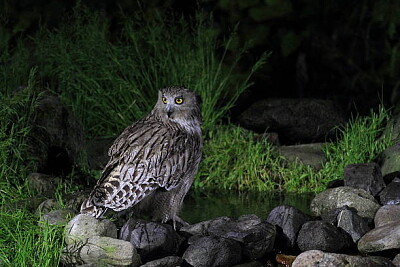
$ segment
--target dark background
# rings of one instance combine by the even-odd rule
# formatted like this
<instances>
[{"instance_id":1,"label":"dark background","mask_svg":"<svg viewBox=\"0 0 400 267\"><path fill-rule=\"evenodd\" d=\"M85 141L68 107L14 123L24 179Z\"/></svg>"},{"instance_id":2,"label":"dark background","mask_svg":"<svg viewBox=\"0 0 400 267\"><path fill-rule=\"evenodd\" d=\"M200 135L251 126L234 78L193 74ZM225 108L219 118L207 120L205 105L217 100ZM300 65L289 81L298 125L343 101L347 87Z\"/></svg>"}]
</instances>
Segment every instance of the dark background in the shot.
<instances>
[{"instance_id":1,"label":"dark background","mask_svg":"<svg viewBox=\"0 0 400 267\"><path fill-rule=\"evenodd\" d=\"M400 1L346 0L213 0L206 1L180 0L118 1L104 0L81 1L90 8L101 11L112 20L111 33L118 35L121 10L125 14L134 14L137 9L143 9L150 17L153 12L171 9L178 15L183 15L189 20L199 9L214 16L215 24L222 38L237 27L236 44L238 48L247 44L248 50L240 65L243 71L250 67L261 54L266 51L271 52L268 62L253 79L254 84L247 93L242 96L233 112L233 117L256 100L269 97L308 98L330 99L337 103L347 115L358 113L362 115L367 114L371 108L375 108L382 103L387 107L395 106L399 99L399 49ZM24 0L3 2L1 16L1 32L9 34L16 40L22 36L28 36L36 31L39 25L45 25L52 29L57 28L72 11L78 1L43 1ZM236 53L233 48L230 53Z\"/></svg>"}]
</instances>

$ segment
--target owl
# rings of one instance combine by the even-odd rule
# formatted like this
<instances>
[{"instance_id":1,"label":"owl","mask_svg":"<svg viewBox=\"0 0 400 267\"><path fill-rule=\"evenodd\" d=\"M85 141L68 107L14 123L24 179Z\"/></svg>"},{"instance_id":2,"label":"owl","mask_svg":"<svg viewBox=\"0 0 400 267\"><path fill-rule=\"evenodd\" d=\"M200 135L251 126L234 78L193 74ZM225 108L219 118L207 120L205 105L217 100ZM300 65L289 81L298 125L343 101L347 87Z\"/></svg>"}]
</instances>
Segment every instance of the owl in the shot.
<instances>
[{"instance_id":1,"label":"owl","mask_svg":"<svg viewBox=\"0 0 400 267\"><path fill-rule=\"evenodd\" d=\"M111 146L108 153L110 158L103 171L99 180L86 201L82 202L81 213L99 218L109 209L116 211L121 211L134 207L146 212L156 220L163 222L172 220L175 228L175 222L184 222L178 216L184 198L192 184L202 156L202 142L200 100L197 94L186 88L174 86L159 90L157 102L152 110L146 117L127 127Z\"/></svg>"}]
</instances>

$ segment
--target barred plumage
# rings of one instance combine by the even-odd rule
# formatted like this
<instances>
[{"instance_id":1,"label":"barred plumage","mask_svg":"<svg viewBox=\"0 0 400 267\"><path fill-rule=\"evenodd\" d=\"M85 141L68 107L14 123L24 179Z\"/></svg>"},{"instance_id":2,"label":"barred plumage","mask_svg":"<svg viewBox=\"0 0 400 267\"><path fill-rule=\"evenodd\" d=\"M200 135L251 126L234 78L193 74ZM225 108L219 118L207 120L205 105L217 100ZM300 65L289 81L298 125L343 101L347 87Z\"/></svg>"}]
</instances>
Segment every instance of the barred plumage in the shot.
<instances>
[{"instance_id":1,"label":"barred plumage","mask_svg":"<svg viewBox=\"0 0 400 267\"><path fill-rule=\"evenodd\" d=\"M121 211L140 204L140 209L149 212L154 218L165 222L172 219L174 223L181 220L178 216L184 198L193 182L201 157L202 144L201 131L201 116L198 96L188 89L181 87L169 87L160 90L158 100L155 106L148 116L138 121L124 130L122 134L117 138L109 150L110 159L103 171L102 176L86 201L81 205L81 212L97 217L101 217L107 209Z\"/></svg>"}]
</instances>

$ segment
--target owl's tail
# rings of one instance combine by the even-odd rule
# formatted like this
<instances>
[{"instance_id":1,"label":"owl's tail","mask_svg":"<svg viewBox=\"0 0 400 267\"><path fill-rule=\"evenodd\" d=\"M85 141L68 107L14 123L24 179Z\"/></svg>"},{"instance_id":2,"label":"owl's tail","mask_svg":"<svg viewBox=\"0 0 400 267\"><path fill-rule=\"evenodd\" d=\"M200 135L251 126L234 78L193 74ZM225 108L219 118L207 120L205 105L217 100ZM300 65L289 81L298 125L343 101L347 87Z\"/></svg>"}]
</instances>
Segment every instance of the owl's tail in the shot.
<instances>
[{"instance_id":1,"label":"owl's tail","mask_svg":"<svg viewBox=\"0 0 400 267\"><path fill-rule=\"evenodd\" d=\"M98 206L94 205L90 199L90 198L83 202L80 209L80 213L82 214L86 214L92 216L96 218L100 218L107 210L107 208L103 206Z\"/></svg>"}]
</instances>

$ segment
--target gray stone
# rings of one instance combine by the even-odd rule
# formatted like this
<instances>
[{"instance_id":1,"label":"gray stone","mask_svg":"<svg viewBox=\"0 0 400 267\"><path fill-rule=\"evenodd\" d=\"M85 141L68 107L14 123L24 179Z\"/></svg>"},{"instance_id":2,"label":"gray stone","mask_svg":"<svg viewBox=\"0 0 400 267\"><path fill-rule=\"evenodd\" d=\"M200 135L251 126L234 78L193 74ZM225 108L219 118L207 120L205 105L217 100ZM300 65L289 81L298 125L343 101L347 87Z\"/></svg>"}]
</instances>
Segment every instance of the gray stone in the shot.
<instances>
[{"instance_id":1,"label":"gray stone","mask_svg":"<svg viewBox=\"0 0 400 267\"><path fill-rule=\"evenodd\" d=\"M336 227L329 223L322 221L311 221L304 223L300 230L298 235L297 242L298 246L301 251L314 250L321 250L329 252L337 252L341 250L350 246L348 242L347 237Z\"/></svg>"},{"instance_id":2,"label":"gray stone","mask_svg":"<svg viewBox=\"0 0 400 267\"><path fill-rule=\"evenodd\" d=\"M351 164L347 165L344 169L344 185L356 188L363 189L368 192L373 196L376 196L385 186L380 168L378 164L373 162L374 163L367 163Z\"/></svg>"},{"instance_id":3,"label":"gray stone","mask_svg":"<svg viewBox=\"0 0 400 267\"><path fill-rule=\"evenodd\" d=\"M346 205L356 209L359 216L373 220L376 212L380 207L380 206L374 198L374 197L364 190L350 187L338 187L334 188L328 189L320 193L311 201L310 208L311 211L314 215L319 216L333 209L342 207Z\"/></svg>"},{"instance_id":4,"label":"gray stone","mask_svg":"<svg viewBox=\"0 0 400 267\"><path fill-rule=\"evenodd\" d=\"M317 170L321 169L322 165L327 161L325 154L322 150L322 147L326 144L322 143L313 143L311 144L294 145L288 146L283 146L279 147L278 151L280 155L284 157L290 162L297 162L306 165L310 166Z\"/></svg>"},{"instance_id":5,"label":"gray stone","mask_svg":"<svg viewBox=\"0 0 400 267\"><path fill-rule=\"evenodd\" d=\"M386 188L382 190L382 191L379 195L380 203L383 205L396 205L400 204L400 179L396 177L393 181L388 184Z\"/></svg>"},{"instance_id":6,"label":"gray stone","mask_svg":"<svg viewBox=\"0 0 400 267\"><path fill-rule=\"evenodd\" d=\"M35 214L36 216L40 216L43 214L49 213L51 211L57 209L61 209L61 207L59 203L56 200L52 199L47 199L40 203L40 204L36 210Z\"/></svg>"},{"instance_id":7,"label":"gray stone","mask_svg":"<svg viewBox=\"0 0 400 267\"><path fill-rule=\"evenodd\" d=\"M73 245L79 243L86 244L87 239L92 236L102 236L114 238L117 238L117 229L114 223L106 219L100 220L88 215L83 214L79 214L72 219L65 227L65 240L68 245Z\"/></svg>"},{"instance_id":8,"label":"gray stone","mask_svg":"<svg viewBox=\"0 0 400 267\"><path fill-rule=\"evenodd\" d=\"M377 212L374 219L375 227L383 226L383 225L397 222L400 223L400 206L398 205L387 205L380 207Z\"/></svg>"},{"instance_id":9,"label":"gray stone","mask_svg":"<svg viewBox=\"0 0 400 267\"><path fill-rule=\"evenodd\" d=\"M143 267L174 267L179 266L182 264L183 260L181 257L175 256L169 256L160 259L148 262L145 264L140 266Z\"/></svg>"},{"instance_id":10,"label":"gray stone","mask_svg":"<svg viewBox=\"0 0 400 267\"><path fill-rule=\"evenodd\" d=\"M400 171L400 142L396 142L393 146L385 149L379 156L379 161L381 168L382 175L384 175L398 171Z\"/></svg>"},{"instance_id":11,"label":"gray stone","mask_svg":"<svg viewBox=\"0 0 400 267\"><path fill-rule=\"evenodd\" d=\"M205 221L204 221L194 224L181 227L180 232L181 232L188 235L199 235L203 236L204 235L208 235L209 233L208 231L211 225L214 225L214 227L218 227L218 225L222 225L222 226L229 222L231 222L233 219L229 217L225 216L221 217Z\"/></svg>"},{"instance_id":12,"label":"gray stone","mask_svg":"<svg viewBox=\"0 0 400 267\"><path fill-rule=\"evenodd\" d=\"M303 224L311 219L310 217L294 207L285 205L281 205L273 209L269 214L267 218L267 222L279 226L282 230L282 232L279 231L277 232L276 243L275 245L279 248L283 250L288 250L296 248L296 243L297 235Z\"/></svg>"},{"instance_id":13,"label":"gray stone","mask_svg":"<svg viewBox=\"0 0 400 267\"><path fill-rule=\"evenodd\" d=\"M75 211L74 211L70 209L60 209L58 210L54 210L40 216L39 225L45 224L54 225L63 225L67 223L70 219L76 215Z\"/></svg>"},{"instance_id":14,"label":"gray stone","mask_svg":"<svg viewBox=\"0 0 400 267\"><path fill-rule=\"evenodd\" d=\"M129 219L127 223L122 227L119 236L120 239L128 241L136 248L142 259L145 262L176 254L177 253L182 240L180 236L174 231L171 225L153 222L144 221L144 220Z\"/></svg>"},{"instance_id":15,"label":"gray stone","mask_svg":"<svg viewBox=\"0 0 400 267\"><path fill-rule=\"evenodd\" d=\"M141 265L140 257L131 243L126 241L102 236L91 236L87 241L84 246L80 248L79 257L86 263L95 263L101 266L107 264L115 265L120 266L129 266L133 267Z\"/></svg>"},{"instance_id":16,"label":"gray stone","mask_svg":"<svg viewBox=\"0 0 400 267\"><path fill-rule=\"evenodd\" d=\"M57 177L40 173L30 173L27 178L27 182L30 188L34 190L40 195L47 197L52 197L55 190L58 184L61 183L61 179Z\"/></svg>"},{"instance_id":17,"label":"gray stone","mask_svg":"<svg viewBox=\"0 0 400 267\"><path fill-rule=\"evenodd\" d=\"M359 240L358 245L358 250L362 253L370 253L388 250L393 249L400 249L400 222L395 222L393 223L385 224L372 230L368 232Z\"/></svg>"},{"instance_id":18,"label":"gray stone","mask_svg":"<svg viewBox=\"0 0 400 267\"><path fill-rule=\"evenodd\" d=\"M337 222L336 226L342 229L350 235L354 243L358 243L356 242L366 233L370 230L370 229L367 222L355 212L347 209L348 210L344 210L340 211L337 217Z\"/></svg>"},{"instance_id":19,"label":"gray stone","mask_svg":"<svg viewBox=\"0 0 400 267\"><path fill-rule=\"evenodd\" d=\"M273 248L275 240L276 232L275 226L269 223L263 221L257 216L253 214L248 215L242 215L236 220L232 220L224 224L213 224L209 227L208 232L209 235L214 236L232 239L241 243L243 248L243 255L251 259L258 259L264 256L266 252L270 252Z\"/></svg>"},{"instance_id":20,"label":"gray stone","mask_svg":"<svg viewBox=\"0 0 400 267\"><path fill-rule=\"evenodd\" d=\"M217 237L205 236L198 239L189 246L183 255L183 259L193 267L203 267L226 266L230 266L236 264L240 262L242 258L241 248L240 243L231 239Z\"/></svg>"},{"instance_id":21,"label":"gray stone","mask_svg":"<svg viewBox=\"0 0 400 267\"><path fill-rule=\"evenodd\" d=\"M334 128L345 123L345 119L343 115L331 101L315 99L266 99L257 101L253 104L238 117L238 121L243 127L260 132L270 131L277 132L282 143L298 143L325 142L327 138L336 138Z\"/></svg>"},{"instance_id":22,"label":"gray stone","mask_svg":"<svg viewBox=\"0 0 400 267\"><path fill-rule=\"evenodd\" d=\"M400 267L400 253L396 255L392 261L393 263L396 267Z\"/></svg>"},{"instance_id":23,"label":"gray stone","mask_svg":"<svg viewBox=\"0 0 400 267\"><path fill-rule=\"evenodd\" d=\"M295 261L293 262L292 267L308 267L312 266L329 267L338 267L361 266L372 266L370 267L381 266L394 267L390 260L380 257L372 257L352 256L343 254L329 253L324 252L319 250L311 250L302 253L296 257Z\"/></svg>"}]
</instances>

